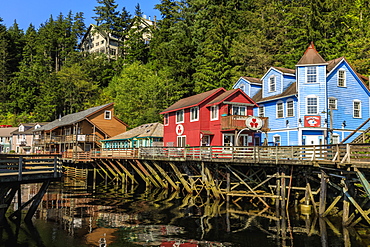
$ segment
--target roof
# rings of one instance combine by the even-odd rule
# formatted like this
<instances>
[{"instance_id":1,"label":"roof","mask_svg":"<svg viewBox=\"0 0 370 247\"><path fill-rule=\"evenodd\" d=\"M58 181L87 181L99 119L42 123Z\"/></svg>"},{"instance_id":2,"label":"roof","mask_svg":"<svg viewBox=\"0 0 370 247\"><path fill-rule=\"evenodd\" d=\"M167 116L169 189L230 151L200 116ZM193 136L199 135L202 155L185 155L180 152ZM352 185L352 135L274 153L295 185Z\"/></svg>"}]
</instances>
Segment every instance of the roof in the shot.
<instances>
[{"instance_id":1,"label":"roof","mask_svg":"<svg viewBox=\"0 0 370 247\"><path fill-rule=\"evenodd\" d=\"M223 102L228 98L234 94L238 92L239 92L244 95L247 99L251 101L250 103L256 105L257 107L257 104L247 95L240 89L238 88L239 89L235 89L229 90L224 92L214 99L207 104L207 106L219 104Z\"/></svg>"},{"instance_id":2,"label":"roof","mask_svg":"<svg viewBox=\"0 0 370 247\"><path fill-rule=\"evenodd\" d=\"M0 128L0 137L9 137L11 136L11 132L15 131L19 128L17 127L8 127L6 128Z\"/></svg>"},{"instance_id":3,"label":"roof","mask_svg":"<svg viewBox=\"0 0 370 247\"><path fill-rule=\"evenodd\" d=\"M95 113L113 104L114 103L111 103L91 108L88 109L83 111L67 115L53 121L37 129L37 131L53 130L54 129L61 126L71 125L78 122Z\"/></svg>"},{"instance_id":4,"label":"roof","mask_svg":"<svg viewBox=\"0 0 370 247\"><path fill-rule=\"evenodd\" d=\"M258 103L261 102L272 100L289 96L297 94L296 83L297 82L295 82L291 84L283 93L276 95L264 98L262 98L262 88L253 98L253 100Z\"/></svg>"},{"instance_id":5,"label":"roof","mask_svg":"<svg viewBox=\"0 0 370 247\"><path fill-rule=\"evenodd\" d=\"M135 128L115 136L105 140L101 140L104 142L105 141L122 140L135 138L156 137L163 137L163 125L164 124L156 122L158 123L154 123L144 124Z\"/></svg>"},{"instance_id":6,"label":"roof","mask_svg":"<svg viewBox=\"0 0 370 247\"><path fill-rule=\"evenodd\" d=\"M258 78L250 77L242 76L242 78L252 83L262 84L262 80L261 80Z\"/></svg>"},{"instance_id":7,"label":"roof","mask_svg":"<svg viewBox=\"0 0 370 247\"><path fill-rule=\"evenodd\" d=\"M294 75L295 74L295 70L293 69L284 68L280 67L272 67L286 74L293 74Z\"/></svg>"},{"instance_id":8,"label":"roof","mask_svg":"<svg viewBox=\"0 0 370 247\"><path fill-rule=\"evenodd\" d=\"M178 110L194 106L196 106L203 102L210 97L218 92L223 91L227 91L223 88L219 88L195 95L185 98L181 99L160 113L162 114Z\"/></svg>"},{"instance_id":9,"label":"roof","mask_svg":"<svg viewBox=\"0 0 370 247\"><path fill-rule=\"evenodd\" d=\"M325 64L326 62L317 51L314 46L313 42L312 41L311 43L307 49L306 50L304 54L298 62L297 65L301 65L316 64Z\"/></svg>"}]
</instances>

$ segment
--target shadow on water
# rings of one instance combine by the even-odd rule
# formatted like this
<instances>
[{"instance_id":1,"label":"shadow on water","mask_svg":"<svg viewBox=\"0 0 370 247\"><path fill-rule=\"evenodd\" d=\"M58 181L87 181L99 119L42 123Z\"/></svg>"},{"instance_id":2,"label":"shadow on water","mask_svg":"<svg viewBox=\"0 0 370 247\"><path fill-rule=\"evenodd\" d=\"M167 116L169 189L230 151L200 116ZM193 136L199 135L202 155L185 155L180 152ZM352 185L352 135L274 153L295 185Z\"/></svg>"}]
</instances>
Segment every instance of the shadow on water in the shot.
<instances>
[{"instance_id":1,"label":"shadow on water","mask_svg":"<svg viewBox=\"0 0 370 247\"><path fill-rule=\"evenodd\" d=\"M144 188L125 188L114 185L99 184L93 186L87 183L85 179L76 179L66 178L64 182L53 184L45 196L32 222L28 224L19 220L12 221L8 220L0 229L0 246L135 246L188 247L223 246L364 246L370 245L370 231L368 227L348 228L342 227L340 218L318 218L311 214L301 214L296 207L288 212L280 212L274 208L259 208L245 201L234 201L216 200L198 195L194 196L180 192L163 190L151 190ZM32 192L38 190L30 188L23 197L32 197ZM39 183L25 186L41 186Z\"/></svg>"}]
</instances>

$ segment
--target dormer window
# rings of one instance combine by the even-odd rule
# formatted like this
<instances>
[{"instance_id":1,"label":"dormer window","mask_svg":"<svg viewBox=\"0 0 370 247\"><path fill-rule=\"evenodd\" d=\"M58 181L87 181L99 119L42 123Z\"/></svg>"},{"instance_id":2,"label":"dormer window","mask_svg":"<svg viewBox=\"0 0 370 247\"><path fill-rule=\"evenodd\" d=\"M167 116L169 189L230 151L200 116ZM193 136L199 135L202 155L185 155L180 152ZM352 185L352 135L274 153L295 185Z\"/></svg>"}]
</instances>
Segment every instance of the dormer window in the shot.
<instances>
[{"instance_id":1,"label":"dormer window","mask_svg":"<svg viewBox=\"0 0 370 247\"><path fill-rule=\"evenodd\" d=\"M338 87L346 87L346 74L345 70L341 69L342 70L338 70Z\"/></svg>"},{"instance_id":2,"label":"dormer window","mask_svg":"<svg viewBox=\"0 0 370 247\"><path fill-rule=\"evenodd\" d=\"M20 125L18 129L19 132L24 132L24 126L22 125Z\"/></svg>"},{"instance_id":3,"label":"dormer window","mask_svg":"<svg viewBox=\"0 0 370 247\"><path fill-rule=\"evenodd\" d=\"M317 70L316 66L310 66L308 67L307 68L307 78L306 82L309 83L316 83L317 81Z\"/></svg>"},{"instance_id":4,"label":"dormer window","mask_svg":"<svg viewBox=\"0 0 370 247\"><path fill-rule=\"evenodd\" d=\"M105 111L104 115L104 119L111 119L111 111Z\"/></svg>"},{"instance_id":5,"label":"dormer window","mask_svg":"<svg viewBox=\"0 0 370 247\"><path fill-rule=\"evenodd\" d=\"M275 76L271 76L269 79L269 92L275 92L276 90L276 80Z\"/></svg>"}]
</instances>

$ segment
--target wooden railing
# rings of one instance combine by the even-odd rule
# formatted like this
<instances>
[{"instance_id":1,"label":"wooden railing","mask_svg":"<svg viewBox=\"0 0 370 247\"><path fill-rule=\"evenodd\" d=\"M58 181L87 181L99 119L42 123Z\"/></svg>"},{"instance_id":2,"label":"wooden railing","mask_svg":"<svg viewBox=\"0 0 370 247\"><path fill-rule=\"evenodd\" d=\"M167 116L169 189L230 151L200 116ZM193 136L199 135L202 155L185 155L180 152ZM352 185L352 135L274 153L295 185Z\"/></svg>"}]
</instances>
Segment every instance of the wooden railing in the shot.
<instances>
[{"instance_id":1,"label":"wooden railing","mask_svg":"<svg viewBox=\"0 0 370 247\"><path fill-rule=\"evenodd\" d=\"M25 182L35 180L56 178L60 178L62 175L62 163L59 156L55 155L0 155L0 182Z\"/></svg>"},{"instance_id":2,"label":"wooden railing","mask_svg":"<svg viewBox=\"0 0 370 247\"><path fill-rule=\"evenodd\" d=\"M229 147L224 146L216 147L187 147L183 148L175 147L145 147L133 149L118 149L89 152L69 153L64 153L63 158L67 158L81 161L86 160L90 160L102 158L123 159L142 159L165 160L193 160L233 162L261 164L265 163L274 164L314 164L315 162L331 164L358 164L365 165L370 167L370 144L345 144L341 145L304 146L275 146Z\"/></svg>"}]
</instances>

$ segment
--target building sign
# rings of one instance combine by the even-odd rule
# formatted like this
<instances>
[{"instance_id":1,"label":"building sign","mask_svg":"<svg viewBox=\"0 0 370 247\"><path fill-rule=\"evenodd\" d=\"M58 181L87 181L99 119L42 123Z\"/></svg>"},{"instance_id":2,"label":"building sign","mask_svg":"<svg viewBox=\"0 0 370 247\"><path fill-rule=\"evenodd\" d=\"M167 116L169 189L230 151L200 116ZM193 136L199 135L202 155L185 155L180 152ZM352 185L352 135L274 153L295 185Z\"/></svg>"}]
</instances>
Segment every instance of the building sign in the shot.
<instances>
[{"instance_id":1,"label":"building sign","mask_svg":"<svg viewBox=\"0 0 370 247\"><path fill-rule=\"evenodd\" d=\"M262 120L258 117L251 116L246 119L246 126L251 130L256 130L261 129L263 124Z\"/></svg>"},{"instance_id":2,"label":"building sign","mask_svg":"<svg viewBox=\"0 0 370 247\"><path fill-rule=\"evenodd\" d=\"M87 139L85 137L87 136L84 135L77 135L77 141L84 141Z\"/></svg>"},{"instance_id":3,"label":"building sign","mask_svg":"<svg viewBox=\"0 0 370 247\"><path fill-rule=\"evenodd\" d=\"M321 116L304 116L304 127L321 127Z\"/></svg>"},{"instance_id":4,"label":"building sign","mask_svg":"<svg viewBox=\"0 0 370 247\"><path fill-rule=\"evenodd\" d=\"M180 136L183 134L184 130L184 126L182 124L178 124L176 127L176 133L179 137Z\"/></svg>"}]
</instances>

